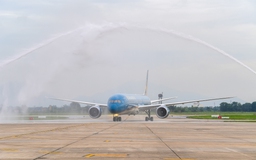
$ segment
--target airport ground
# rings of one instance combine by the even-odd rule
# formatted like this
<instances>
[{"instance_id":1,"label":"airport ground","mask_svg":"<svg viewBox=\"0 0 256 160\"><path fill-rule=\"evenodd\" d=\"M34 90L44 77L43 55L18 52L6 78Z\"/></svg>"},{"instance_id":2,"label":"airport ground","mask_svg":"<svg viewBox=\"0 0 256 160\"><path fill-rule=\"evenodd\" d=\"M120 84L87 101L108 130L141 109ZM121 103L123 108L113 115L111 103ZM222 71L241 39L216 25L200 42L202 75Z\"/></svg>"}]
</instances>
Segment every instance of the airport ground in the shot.
<instances>
[{"instance_id":1,"label":"airport ground","mask_svg":"<svg viewBox=\"0 0 256 160\"><path fill-rule=\"evenodd\" d=\"M183 116L168 117L167 119L159 119L155 117L153 122L145 122L143 114L138 116L122 116L123 122L112 122L112 117L108 116L103 116L99 119L91 119L87 116L83 117L79 116L73 116L68 119L56 120L38 120L16 121L10 121L0 124L0 160L9 159L81 159L145 159L168 160L203 160L240 159L256 160L256 123L248 122L225 122L222 120L209 120L187 119Z\"/></svg>"}]
</instances>

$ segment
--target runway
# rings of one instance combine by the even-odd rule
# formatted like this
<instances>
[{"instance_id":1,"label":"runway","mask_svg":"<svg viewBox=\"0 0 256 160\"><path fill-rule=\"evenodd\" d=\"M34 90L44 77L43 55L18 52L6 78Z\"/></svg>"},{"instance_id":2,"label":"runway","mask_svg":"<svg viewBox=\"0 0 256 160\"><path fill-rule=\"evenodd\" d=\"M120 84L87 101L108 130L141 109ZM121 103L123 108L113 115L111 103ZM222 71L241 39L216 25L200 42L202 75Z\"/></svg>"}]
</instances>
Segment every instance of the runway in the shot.
<instances>
[{"instance_id":1,"label":"runway","mask_svg":"<svg viewBox=\"0 0 256 160\"><path fill-rule=\"evenodd\" d=\"M244 122L225 122L217 120L197 120L187 119L183 117L171 117L162 120L154 116L155 122L144 122L144 116L140 115L138 116L122 116L123 122L112 122L110 116L103 116L102 118L95 120L87 118L81 118L73 117L73 119L53 121L48 120L26 121L11 123L0 124L0 159L32 159L36 160L45 159L134 159L179 160L203 160L208 159L212 160L241 159L256 160L256 123Z\"/></svg>"}]
</instances>

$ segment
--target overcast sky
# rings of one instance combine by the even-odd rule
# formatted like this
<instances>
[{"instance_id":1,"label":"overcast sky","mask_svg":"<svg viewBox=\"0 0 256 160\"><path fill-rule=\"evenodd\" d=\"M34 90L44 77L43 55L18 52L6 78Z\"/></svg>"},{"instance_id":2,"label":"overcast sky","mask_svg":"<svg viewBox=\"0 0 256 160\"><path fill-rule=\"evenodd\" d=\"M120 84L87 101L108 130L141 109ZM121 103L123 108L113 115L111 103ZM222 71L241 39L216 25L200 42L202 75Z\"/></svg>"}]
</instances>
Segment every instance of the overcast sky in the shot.
<instances>
[{"instance_id":1,"label":"overcast sky","mask_svg":"<svg viewBox=\"0 0 256 160\"><path fill-rule=\"evenodd\" d=\"M45 96L58 97L105 103L110 95L116 93L143 93L145 82L146 70L150 70L148 95L152 99L156 99L158 93L163 92L165 97L178 96L180 101L198 98L206 98L235 95L242 102L249 102L256 101L255 93L256 87L256 74L251 70L256 70L256 18L256 2L252 0L216 0L212 1L194 0L142 0L130 1L111 0L107 1L99 0L43 0L0 0L0 104L7 105L21 105L36 106L53 104L58 102L44 99ZM239 60L244 66L223 55L223 52Z\"/></svg>"}]
</instances>

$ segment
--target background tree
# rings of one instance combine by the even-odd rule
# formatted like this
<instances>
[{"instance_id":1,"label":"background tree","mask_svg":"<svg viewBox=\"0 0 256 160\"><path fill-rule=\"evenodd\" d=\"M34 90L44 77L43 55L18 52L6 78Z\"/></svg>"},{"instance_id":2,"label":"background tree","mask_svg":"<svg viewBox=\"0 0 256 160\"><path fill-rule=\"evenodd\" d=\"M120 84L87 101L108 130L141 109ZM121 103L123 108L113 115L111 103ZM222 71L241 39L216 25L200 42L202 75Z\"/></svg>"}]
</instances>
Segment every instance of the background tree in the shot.
<instances>
[{"instance_id":1,"label":"background tree","mask_svg":"<svg viewBox=\"0 0 256 160\"><path fill-rule=\"evenodd\" d=\"M256 102L253 102L251 106L251 108L252 112L256 112Z\"/></svg>"},{"instance_id":2,"label":"background tree","mask_svg":"<svg viewBox=\"0 0 256 160\"><path fill-rule=\"evenodd\" d=\"M241 111L242 109L242 105L240 103L236 102L232 102L232 104L228 107L228 111Z\"/></svg>"},{"instance_id":3,"label":"background tree","mask_svg":"<svg viewBox=\"0 0 256 160\"><path fill-rule=\"evenodd\" d=\"M220 111L225 111L223 112L228 111L229 111L230 106L231 105L225 102L222 102L220 105Z\"/></svg>"},{"instance_id":4,"label":"background tree","mask_svg":"<svg viewBox=\"0 0 256 160\"><path fill-rule=\"evenodd\" d=\"M80 104L76 102L72 102L71 104L70 102L70 109L71 113L80 113L81 112L81 108Z\"/></svg>"},{"instance_id":5,"label":"background tree","mask_svg":"<svg viewBox=\"0 0 256 160\"><path fill-rule=\"evenodd\" d=\"M246 103L242 105L242 111L247 112L248 112L252 111L252 107L251 103Z\"/></svg>"}]
</instances>

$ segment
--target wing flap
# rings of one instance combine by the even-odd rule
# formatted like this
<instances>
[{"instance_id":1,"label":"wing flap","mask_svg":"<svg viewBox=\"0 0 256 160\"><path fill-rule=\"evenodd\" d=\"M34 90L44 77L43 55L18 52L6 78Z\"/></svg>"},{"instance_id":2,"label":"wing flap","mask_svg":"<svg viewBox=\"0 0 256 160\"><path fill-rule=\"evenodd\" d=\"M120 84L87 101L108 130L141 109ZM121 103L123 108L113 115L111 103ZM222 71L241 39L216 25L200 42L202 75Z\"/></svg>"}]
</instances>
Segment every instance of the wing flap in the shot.
<instances>
[{"instance_id":1,"label":"wing flap","mask_svg":"<svg viewBox=\"0 0 256 160\"><path fill-rule=\"evenodd\" d=\"M170 98L165 98L157 100L152 100L151 103L155 103L168 100L172 99L176 99L178 97L168 97Z\"/></svg>"},{"instance_id":2,"label":"wing flap","mask_svg":"<svg viewBox=\"0 0 256 160\"><path fill-rule=\"evenodd\" d=\"M139 110L142 111L143 111L151 109L156 108L164 104L153 104L151 105L144 105L138 106Z\"/></svg>"},{"instance_id":3,"label":"wing flap","mask_svg":"<svg viewBox=\"0 0 256 160\"><path fill-rule=\"evenodd\" d=\"M191 100L187 101L175 102L171 103L159 104L143 105L139 106L138 107L140 111L144 111L150 109L156 108L162 105L164 105L168 107L168 106L172 106L180 104L184 104L197 102L210 101L216 100L227 99L234 98L234 96L230 97L232 96L228 97L224 97L214 98L207 99Z\"/></svg>"},{"instance_id":4,"label":"wing flap","mask_svg":"<svg viewBox=\"0 0 256 160\"><path fill-rule=\"evenodd\" d=\"M216 100L227 99L234 98L234 96L230 97L232 96L228 97L224 97L214 98L206 99L194 100L184 101L178 102L168 103L164 104L167 106L171 106L180 104L184 104L197 102L200 103L198 102L211 101Z\"/></svg>"},{"instance_id":5,"label":"wing flap","mask_svg":"<svg viewBox=\"0 0 256 160\"><path fill-rule=\"evenodd\" d=\"M57 100L70 102L74 102L82 104L93 105L97 105L101 107L107 107L107 104L103 104L90 102L80 101L68 99L58 98L47 97L47 98Z\"/></svg>"}]
</instances>

